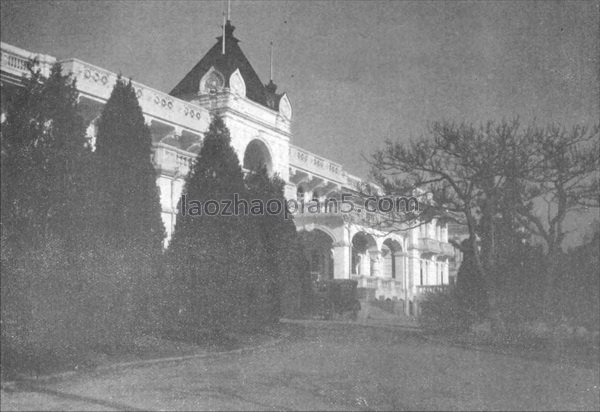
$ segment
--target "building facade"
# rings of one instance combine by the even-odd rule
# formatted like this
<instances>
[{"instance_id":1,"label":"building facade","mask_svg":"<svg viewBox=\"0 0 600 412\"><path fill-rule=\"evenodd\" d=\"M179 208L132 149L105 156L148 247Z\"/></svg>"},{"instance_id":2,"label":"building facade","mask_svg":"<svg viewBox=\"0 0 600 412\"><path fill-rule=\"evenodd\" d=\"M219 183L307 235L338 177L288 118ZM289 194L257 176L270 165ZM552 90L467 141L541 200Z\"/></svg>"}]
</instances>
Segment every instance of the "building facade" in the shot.
<instances>
[{"instance_id":1,"label":"building facade","mask_svg":"<svg viewBox=\"0 0 600 412\"><path fill-rule=\"evenodd\" d=\"M177 206L186 176L200 149L212 115L220 114L231 133L232 144L246 173L264 165L271 174L277 174L286 182L285 197L303 202L324 205L329 198L339 198L342 193L358 193L365 182L347 172L342 165L294 145L291 129L294 114L287 94L278 92L274 82L263 83L243 53L234 34L234 28L228 20L224 28L224 34L169 94L136 82L132 82L152 136L154 150L153 161L159 173L157 181L161 196L162 216L167 234L167 243L174 229L178 212ZM380 229L380 214L357 207L349 213L322 208L319 213L295 213L294 221L303 240L313 276L318 279L356 279L372 298L401 300L406 313L412 313L413 306L424 291L438 288L449 283L449 263L455 252L448 242L448 226L444 223L434 221L409 230L399 225L393 231ZM116 73L76 59L61 60L62 68L74 76L80 95L80 111L87 125L88 138L94 143L96 123L117 79ZM6 106L6 98L27 73L26 62L36 57L42 73L47 75L52 64L57 61L54 57L27 51L2 42L1 51L2 111Z\"/></svg>"}]
</instances>

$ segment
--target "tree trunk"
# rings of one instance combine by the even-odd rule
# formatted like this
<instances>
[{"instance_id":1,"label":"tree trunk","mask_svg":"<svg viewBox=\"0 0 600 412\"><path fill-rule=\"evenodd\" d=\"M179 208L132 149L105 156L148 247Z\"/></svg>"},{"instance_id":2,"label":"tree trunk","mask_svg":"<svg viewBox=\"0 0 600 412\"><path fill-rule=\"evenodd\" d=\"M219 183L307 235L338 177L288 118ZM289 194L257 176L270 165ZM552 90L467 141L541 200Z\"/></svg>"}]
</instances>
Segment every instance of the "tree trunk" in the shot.
<instances>
[{"instance_id":1,"label":"tree trunk","mask_svg":"<svg viewBox=\"0 0 600 412\"><path fill-rule=\"evenodd\" d=\"M474 219L469 210L466 214L467 218L469 233L469 242L473 253L475 264L486 290L488 306L488 317L491 322L493 332L494 331L503 331L505 327L503 320L502 320L498 306L498 301L497 292L494 279L492 278L493 272L486 268L482 261L478 245L476 239L477 235L475 230Z\"/></svg>"},{"instance_id":2,"label":"tree trunk","mask_svg":"<svg viewBox=\"0 0 600 412\"><path fill-rule=\"evenodd\" d=\"M543 311L544 315L548 320L554 317L558 303L556 300L556 282L558 278L560 269L559 265L561 254L561 250L554 245L549 248L546 259L545 276L545 281L543 293Z\"/></svg>"}]
</instances>

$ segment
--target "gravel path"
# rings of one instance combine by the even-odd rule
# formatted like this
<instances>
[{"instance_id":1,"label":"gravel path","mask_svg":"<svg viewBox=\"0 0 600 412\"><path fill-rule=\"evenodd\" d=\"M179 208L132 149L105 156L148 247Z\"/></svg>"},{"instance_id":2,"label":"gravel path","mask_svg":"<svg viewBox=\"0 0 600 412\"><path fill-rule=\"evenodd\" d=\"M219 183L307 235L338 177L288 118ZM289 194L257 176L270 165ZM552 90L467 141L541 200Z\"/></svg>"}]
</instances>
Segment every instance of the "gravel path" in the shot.
<instances>
[{"instance_id":1,"label":"gravel path","mask_svg":"<svg viewBox=\"0 0 600 412\"><path fill-rule=\"evenodd\" d=\"M298 325L287 325L295 332L289 340L259 351L224 355L119 370L80 374L60 381L21 385L13 391L2 391L1 410L258 410L533 410L600 410L600 380L598 368L585 368L459 348L428 342L410 331L368 328L357 325L332 324Z\"/></svg>"}]
</instances>

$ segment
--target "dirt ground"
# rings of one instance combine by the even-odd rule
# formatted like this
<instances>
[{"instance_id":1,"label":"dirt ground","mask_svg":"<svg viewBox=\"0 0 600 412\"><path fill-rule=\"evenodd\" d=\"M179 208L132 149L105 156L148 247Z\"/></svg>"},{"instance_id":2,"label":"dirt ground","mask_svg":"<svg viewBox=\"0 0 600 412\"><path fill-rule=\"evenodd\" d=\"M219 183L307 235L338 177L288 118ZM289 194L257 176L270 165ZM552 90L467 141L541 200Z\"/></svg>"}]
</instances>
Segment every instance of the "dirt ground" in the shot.
<instances>
[{"instance_id":1,"label":"dirt ground","mask_svg":"<svg viewBox=\"0 0 600 412\"><path fill-rule=\"evenodd\" d=\"M248 353L213 355L203 358L126 368L110 371L81 373L59 380L17 384L2 391L1 410L313 410L600 410L600 378L599 365L584 366L461 348L428 341L413 331L339 324L315 324L290 324L291 336L277 345Z\"/></svg>"}]
</instances>

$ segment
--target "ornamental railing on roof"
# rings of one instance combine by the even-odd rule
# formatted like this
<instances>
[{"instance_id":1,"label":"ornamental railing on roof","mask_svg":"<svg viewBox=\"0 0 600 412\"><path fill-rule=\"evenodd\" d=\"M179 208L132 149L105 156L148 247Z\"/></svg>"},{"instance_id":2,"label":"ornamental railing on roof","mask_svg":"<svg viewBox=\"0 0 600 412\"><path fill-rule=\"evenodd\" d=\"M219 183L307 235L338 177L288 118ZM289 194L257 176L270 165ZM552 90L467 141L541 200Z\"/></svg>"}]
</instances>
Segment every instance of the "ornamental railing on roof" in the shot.
<instances>
[{"instance_id":1,"label":"ornamental railing on roof","mask_svg":"<svg viewBox=\"0 0 600 412\"><path fill-rule=\"evenodd\" d=\"M319 156L308 151L292 145L289 146L289 162L290 166L309 172L312 174L341 184L345 184L346 178L342 165Z\"/></svg>"},{"instance_id":2,"label":"ornamental railing on roof","mask_svg":"<svg viewBox=\"0 0 600 412\"><path fill-rule=\"evenodd\" d=\"M2 71L13 76L16 80L29 75L29 71L27 68L27 63L35 58L38 64L35 68L40 70L43 76L49 76L51 67L57 61L54 57L42 54L29 52L25 50L2 42L0 46L1 61L0 66Z\"/></svg>"},{"instance_id":3,"label":"ornamental railing on roof","mask_svg":"<svg viewBox=\"0 0 600 412\"><path fill-rule=\"evenodd\" d=\"M134 81L132 83L144 114L161 120L167 123L198 132L205 130L210 122L210 118L208 110L200 106L173 97L168 94ZM64 72L71 73L77 81L77 88L83 94L93 99L103 103L109 98L118 76L112 72L77 59L60 60ZM56 58L46 55L33 53L5 43L1 43L1 68L4 79L18 83L22 77L28 75L27 63L35 58L38 63L37 67L41 70L42 75L49 76L52 65L56 63Z\"/></svg>"},{"instance_id":4,"label":"ornamental railing on roof","mask_svg":"<svg viewBox=\"0 0 600 412\"><path fill-rule=\"evenodd\" d=\"M209 112L205 108L179 99L135 81L131 81L140 105L144 114L178 126L198 132L205 130L210 122ZM109 98L118 76L117 74L77 59L62 61L63 69L71 73L76 78L79 91L93 98L105 101Z\"/></svg>"}]
</instances>

